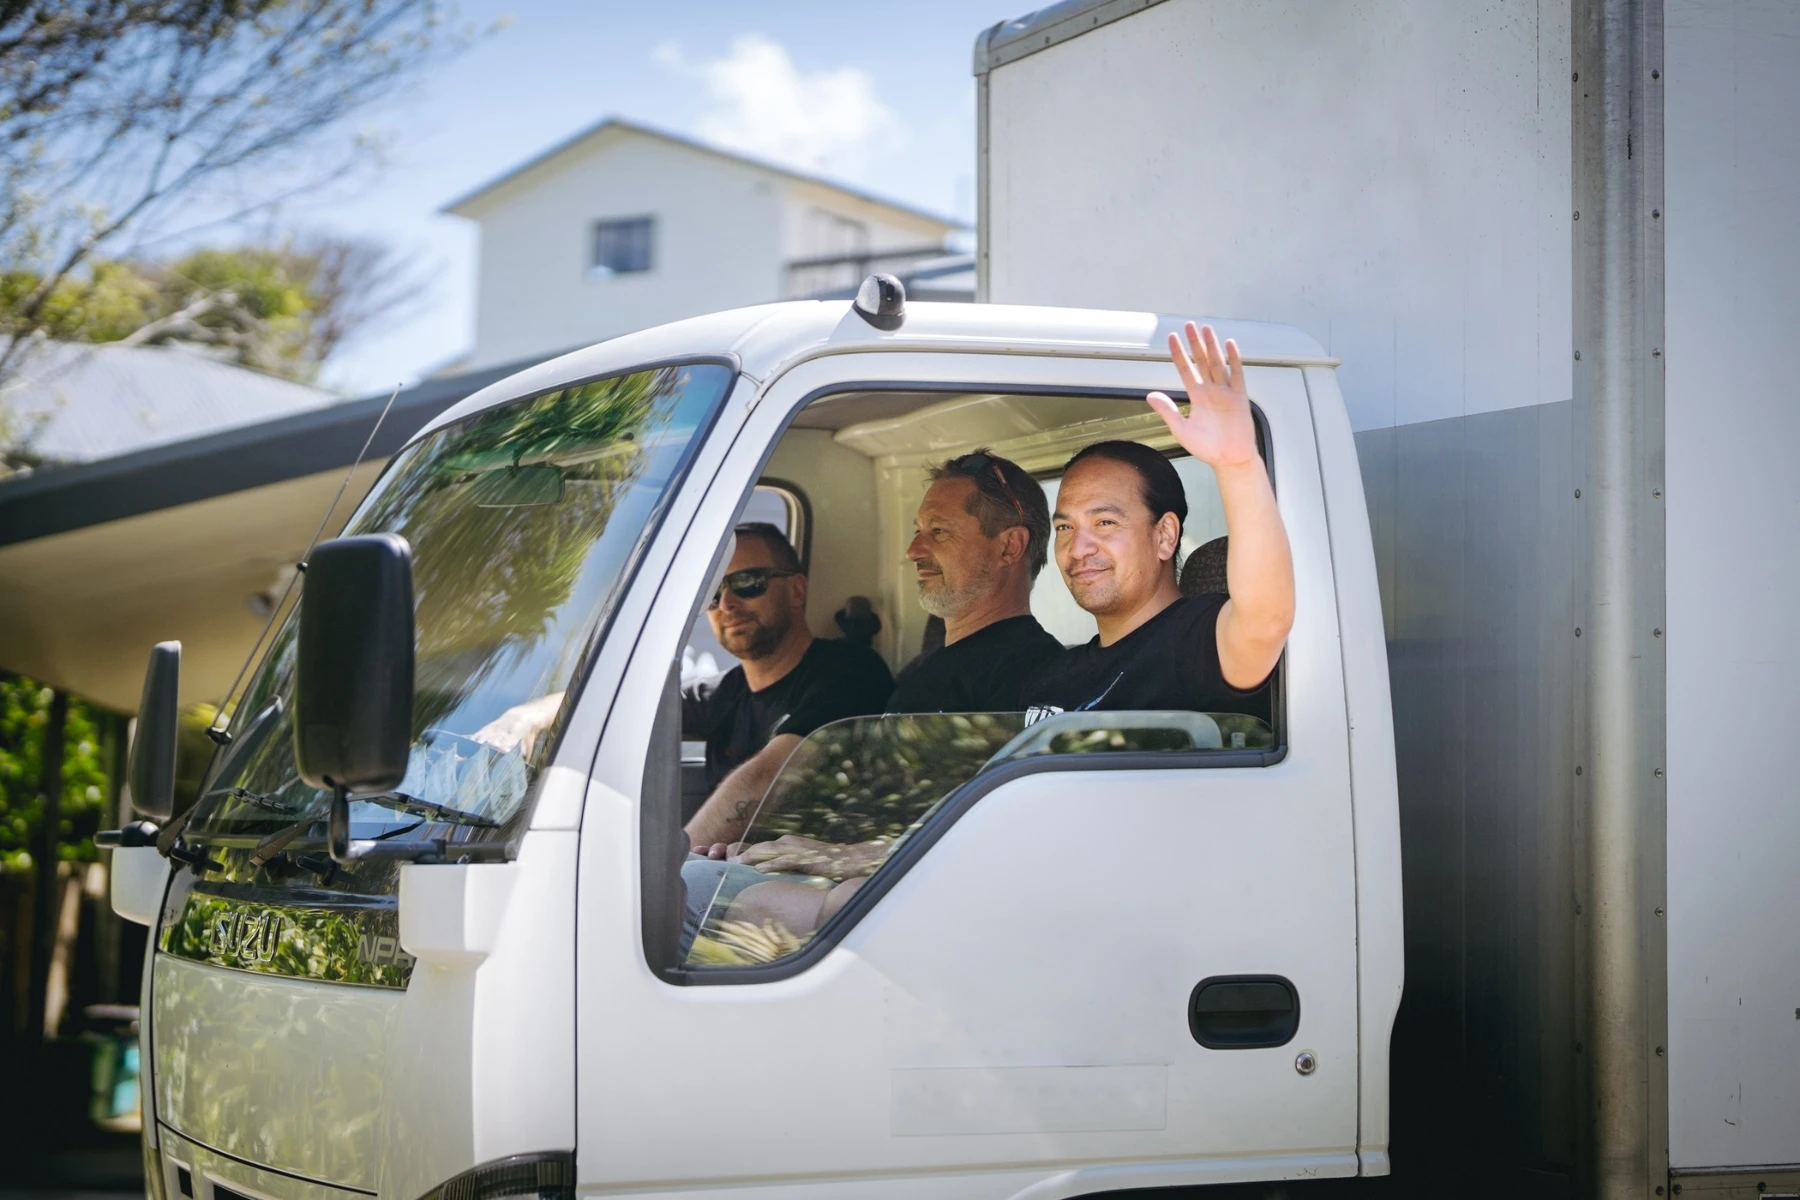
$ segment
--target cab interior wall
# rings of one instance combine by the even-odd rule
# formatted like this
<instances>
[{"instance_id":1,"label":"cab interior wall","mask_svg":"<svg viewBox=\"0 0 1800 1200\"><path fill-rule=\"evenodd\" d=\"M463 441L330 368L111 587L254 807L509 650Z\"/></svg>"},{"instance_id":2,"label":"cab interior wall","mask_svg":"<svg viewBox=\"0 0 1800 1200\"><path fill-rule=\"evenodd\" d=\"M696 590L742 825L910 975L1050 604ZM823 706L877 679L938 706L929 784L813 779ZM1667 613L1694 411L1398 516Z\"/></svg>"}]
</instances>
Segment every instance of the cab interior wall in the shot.
<instances>
[{"instance_id":1,"label":"cab interior wall","mask_svg":"<svg viewBox=\"0 0 1800 1200\"><path fill-rule=\"evenodd\" d=\"M875 471L869 459L836 443L829 431L791 427L779 442L763 472L763 479L793 486L803 496L808 509L809 575L807 622L815 637L841 637L833 616L851 595L868 594L868 581L876 575L879 547L888 543L866 536L876 525L877 504Z\"/></svg>"},{"instance_id":2,"label":"cab interior wall","mask_svg":"<svg viewBox=\"0 0 1800 1200\"><path fill-rule=\"evenodd\" d=\"M1052 393L1018 395L949 391L901 391L869 388L847 390L816 398L797 412L762 470L761 480L796 488L808 507L809 569L808 625L817 637L841 637L833 616L852 595L868 596L883 625L873 645L896 670L920 649L928 617L917 602L915 578L903 551L913 535L913 515L929 484L929 466L984 446L1048 481L1077 449L1096 441L1126 437L1168 452L1176 446L1159 419L1142 404L1141 394ZM1190 489L1189 544L1223 532L1223 516L1210 481ZM1058 588L1053 563L1041 578L1039 588ZM1252 393L1259 374L1287 368L1249 367Z\"/></svg>"}]
</instances>

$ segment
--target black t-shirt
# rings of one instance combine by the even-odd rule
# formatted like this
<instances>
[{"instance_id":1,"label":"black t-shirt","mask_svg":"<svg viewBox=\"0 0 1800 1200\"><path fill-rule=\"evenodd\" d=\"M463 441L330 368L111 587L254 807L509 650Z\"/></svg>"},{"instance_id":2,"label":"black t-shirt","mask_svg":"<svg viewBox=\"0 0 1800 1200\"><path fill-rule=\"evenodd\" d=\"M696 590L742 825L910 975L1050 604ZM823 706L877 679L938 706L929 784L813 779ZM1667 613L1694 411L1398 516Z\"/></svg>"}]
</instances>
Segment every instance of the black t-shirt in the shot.
<instances>
[{"instance_id":1,"label":"black t-shirt","mask_svg":"<svg viewBox=\"0 0 1800 1200\"><path fill-rule=\"evenodd\" d=\"M882 713L894 682L886 663L871 649L839 640L815 639L791 672L758 692L750 689L742 666L731 669L714 685L701 685L683 692L683 734L706 741L708 787L714 787L734 768L760 751L775 735L792 734L803 737L824 725L843 718Z\"/></svg>"},{"instance_id":2,"label":"black t-shirt","mask_svg":"<svg viewBox=\"0 0 1800 1200\"><path fill-rule=\"evenodd\" d=\"M886 709L891 713L1017 712L1023 709L1018 689L1037 669L1063 652L1063 646L1030 615L1020 615L993 623L944 647L920 654L900 671Z\"/></svg>"},{"instance_id":3,"label":"black t-shirt","mask_svg":"<svg viewBox=\"0 0 1800 1200\"><path fill-rule=\"evenodd\" d=\"M1217 648L1216 622L1227 596L1220 594L1181 598L1111 646L1100 646L1098 636L1084 645L1071 648L1036 672L1019 691L1027 707L1055 711L1122 710L1162 710L1241 713L1272 720L1269 681L1250 691L1234 688L1223 679Z\"/></svg>"}]
</instances>

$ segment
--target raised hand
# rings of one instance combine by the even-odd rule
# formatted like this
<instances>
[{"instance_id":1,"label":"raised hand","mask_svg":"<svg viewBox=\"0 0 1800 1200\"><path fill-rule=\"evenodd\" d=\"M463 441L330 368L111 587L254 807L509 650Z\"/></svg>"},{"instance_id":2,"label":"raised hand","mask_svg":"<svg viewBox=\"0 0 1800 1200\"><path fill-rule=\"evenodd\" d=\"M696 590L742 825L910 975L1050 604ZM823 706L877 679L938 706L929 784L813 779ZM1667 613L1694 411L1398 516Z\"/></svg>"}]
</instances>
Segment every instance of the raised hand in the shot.
<instances>
[{"instance_id":1,"label":"raised hand","mask_svg":"<svg viewBox=\"0 0 1800 1200\"><path fill-rule=\"evenodd\" d=\"M1212 327L1198 328L1192 321L1185 325L1186 345L1179 334L1169 334L1170 353L1188 394L1189 412L1184 416L1171 398L1161 391L1149 393L1146 401L1162 417L1179 444L1194 457L1218 470L1239 467L1258 461L1255 432L1240 354L1234 340L1228 340L1221 346Z\"/></svg>"}]
</instances>

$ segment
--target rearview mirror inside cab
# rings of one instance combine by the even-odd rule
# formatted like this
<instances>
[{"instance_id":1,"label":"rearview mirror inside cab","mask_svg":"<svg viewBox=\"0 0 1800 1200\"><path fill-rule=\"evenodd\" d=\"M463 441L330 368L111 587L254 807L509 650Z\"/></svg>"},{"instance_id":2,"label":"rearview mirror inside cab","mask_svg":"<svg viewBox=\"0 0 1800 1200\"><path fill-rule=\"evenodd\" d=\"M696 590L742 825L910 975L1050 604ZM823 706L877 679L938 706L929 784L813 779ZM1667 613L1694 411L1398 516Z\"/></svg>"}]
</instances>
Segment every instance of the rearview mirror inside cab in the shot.
<instances>
[{"instance_id":1,"label":"rearview mirror inside cab","mask_svg":"<svg viewBox=\"0 0 1800 1200\"><path fill-rule=\"evenodd\" d=\"M389 533L341 538L319 544L308 560L300 613L295 684L295 763L301 778L312 787L364 794L392 790L404 777L410 752L414 665L414 619L411 551L407 540Z\"/></svg>"}]
</instances>

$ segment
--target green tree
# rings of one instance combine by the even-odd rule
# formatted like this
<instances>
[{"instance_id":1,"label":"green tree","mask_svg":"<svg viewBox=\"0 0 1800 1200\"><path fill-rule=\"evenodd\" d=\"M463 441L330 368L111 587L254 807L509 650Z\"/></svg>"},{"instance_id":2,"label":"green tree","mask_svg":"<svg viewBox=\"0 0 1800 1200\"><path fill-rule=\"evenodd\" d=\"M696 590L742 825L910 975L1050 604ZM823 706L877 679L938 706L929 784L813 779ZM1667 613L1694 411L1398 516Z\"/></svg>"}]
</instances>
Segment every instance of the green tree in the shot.
<instances>
[{"instance_id":1,"label":"green tree","mask_svg":"<svg viewBox=\"0 0 1800 1200\"><path fill-rule=\"evenodd\" d=\"M0 874L24 873L32 869L30 846L46 812L41 785L45 732L53 689L25 677L0 677ZM107 726L116 717L71 698L66 719L57 854L61 861L91 862L97 857L92 834L112 822L107 807L110 788Z\"/></svg>"}]
</instances>

